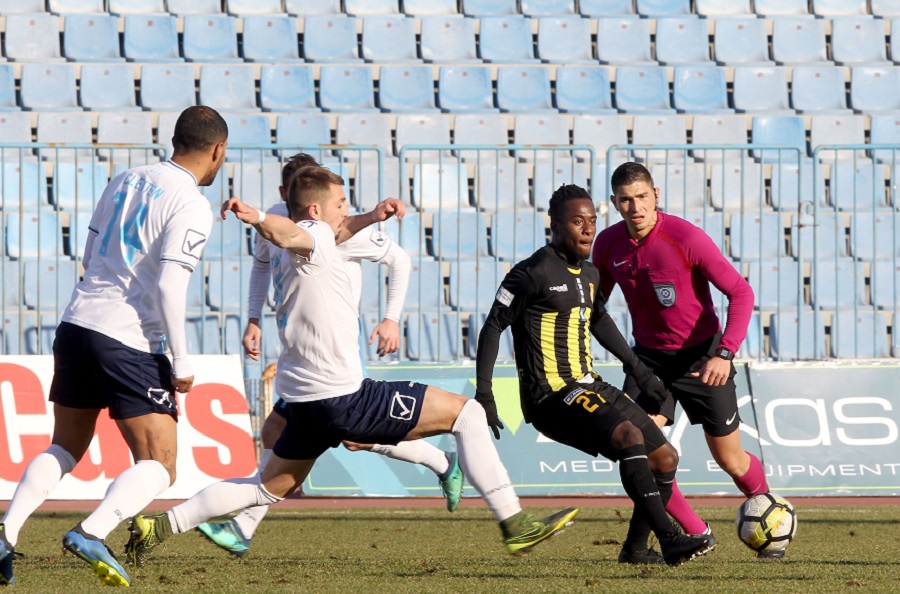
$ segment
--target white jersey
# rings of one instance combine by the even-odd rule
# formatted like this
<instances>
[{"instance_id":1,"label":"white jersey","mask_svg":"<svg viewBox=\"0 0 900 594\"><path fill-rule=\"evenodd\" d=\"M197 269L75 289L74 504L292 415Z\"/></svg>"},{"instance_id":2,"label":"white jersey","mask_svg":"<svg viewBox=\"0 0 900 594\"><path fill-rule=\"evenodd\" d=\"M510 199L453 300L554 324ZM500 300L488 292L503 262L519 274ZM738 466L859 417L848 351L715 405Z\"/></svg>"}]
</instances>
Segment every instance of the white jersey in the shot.
<instances>
[{"instance_id":1,"label":"white jersey","mask_svg":"<svg viewBox=\"0 0 900 594\"><path fill-rule=\"evenodd\" d=\"M102 333L134 349L151 353L164 353L166 349L165 326L159 309L158 282L162 261L177 262L193 270L200 258L212 227L212 213L208 200L200 193L193 173L170 161L131 169L115 177L104 190L90 221L89 231L93 234L91 252L85 256L88 263L83 280L77 284L62 320Z\"/></svg>"},{"instance_id":2,"label":"white jersey","mask_svg":"<svg viewBox=\"0 0 900 594\"><path fill-rule=\"evenodd\" d=\"M343 396L357 391L364 378L359 353L359 326L357 304L353 300L351 283L344 260L335 243L334 232L328 224L320 221L305 220L297 223L298 227L309 233L314 239L314 247L308 258L271 245L269 249L276 303L276 320L283 349L278 361L275 388L277 394L287 402L310 401Z\"/></svg>"}]
</instances>

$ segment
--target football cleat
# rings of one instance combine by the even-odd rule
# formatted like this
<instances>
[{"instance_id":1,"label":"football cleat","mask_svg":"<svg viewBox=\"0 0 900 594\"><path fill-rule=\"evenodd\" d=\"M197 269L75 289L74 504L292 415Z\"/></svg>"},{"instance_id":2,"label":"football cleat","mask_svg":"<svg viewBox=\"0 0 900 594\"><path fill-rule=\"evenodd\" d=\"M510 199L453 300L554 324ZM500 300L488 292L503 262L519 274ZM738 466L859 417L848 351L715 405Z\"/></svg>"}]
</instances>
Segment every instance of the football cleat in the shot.
<instances>
[{"instance_id":1,"label":"football cleat","mask_svg":"<svg viewBox=\"0 0 900 594\"><path fill-rule=\"evenodd\" d=\"M13 562L15 557L22 557L23 555L15 551L13 546L9 542L6 536L5 525L0 524L0 585L10 585L14 584L14 577Z\"/></svg>"},{"instance_id":2,"label":"football cleat","mask_svg":"<svg viewBox=\"0 0 900 594\"><path fill-rule=\"evenodd\" d=\"M538 519L534 515L521 512L512 518L500 523L504 534L504 542L507 552L514 555L522 555L530 552L536 545L553 536L562 533L565 528L573 524L573 519L579 511L577 508L568 508L547 517Z\"/></svg>"},{"instance_id":3,"label":"football cleat","mask_svg":"<svg viewBox=\"0 0 900 594\"><path fill-rule=\"evenodd\" d=\"M705 555L715 547L715 541L708 535L687 535L674 531L665 535L665 537L660 539L660 544L664 560L668 565L677 566L697 556Z\"/></svg>"},{"instance_id":4,"label":"football cleat","mask_svg":"<svg viewBox=\"0 0 900 594\"><path fill-rule=\"evenodd\" d=\"M714 547L717 543L717 541L709 523L706 523L706 527L705 531L700 536L706 536L711 547Z\"/></svg>"},{"instance_id":5,"label":"football cleat","mask_svg":"<svg viewBox=\"0 0 900 594\"><path fill-rule=\"evenodd\" d=\"M122 566L117 560L112 552L103 541L83 532L80 524L64 535L62 542L63 548L88 563L103 585L111 586L130 587L130 579Z\"/></svg>"},{"instance_id":6,"label":"football cleat","mask_svg":"<svg viewBox=\"0 0 900 594\"><path fill-rule=\"evenodd\" d=\"M638 565L645 564L664 564L666 563L662 555L651 548L635 551L629 551L623 548L618 557L618 563L625 564L634 564Z\"/></svg>"},{"instance_id":7,"label":"football cleat","mask_svg":"<svg viewBox=\"0 0 900 594\"><path fill-rule=\"evenodd\" d=\"M126 561L139 567L144 565L156 547L164 541L160 534L160 523L169 523L168 516L164 513L157 515L138 515L131 519L129 526L129 539L125 546Z\"/></svg>"},{"instance_id":8,"label":"football cleat","mask_svg":"<svg viewBox=\"0 0 900 594\"><path fill-rule=\"evenodd\" d=\"M446 505L449 512L455 511L458 507L463 490L464 476L458 462L458 453L447 452L447 458L449 463L449 467L446 473L439 478L439 482L443 495L446 500Z\"/></svg>"},{"instance_id":9,"label":"football cleat","mask_svg":"<svg viewBox=\"0 0 900 594\"><path fill-rule=\"evenodd\" d=\"M252 539L246 538L242 533L236 522L232 518L226 521L218 523L204 523L199 525L196 529L209 540L221 548L227 551L231 554L239 558L244 556L248 550Z\"/></svg>"}]
</instances>

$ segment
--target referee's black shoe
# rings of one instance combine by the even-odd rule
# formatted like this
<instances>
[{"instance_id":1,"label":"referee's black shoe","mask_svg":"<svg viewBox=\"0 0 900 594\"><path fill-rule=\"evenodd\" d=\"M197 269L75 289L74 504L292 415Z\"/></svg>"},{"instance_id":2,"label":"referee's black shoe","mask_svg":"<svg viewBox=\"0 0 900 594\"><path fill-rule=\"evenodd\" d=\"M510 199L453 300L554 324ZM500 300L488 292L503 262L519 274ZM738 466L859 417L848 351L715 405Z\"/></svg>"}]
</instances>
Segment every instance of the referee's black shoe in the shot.
<instances>
[{"instance_id":1,"label":"referee's black shoe","mask_svg":"<svg viewBox=\"0 0 900 594\"><path fill-rule=\"evenodd\" d=\"M659 541L665 563L672 566L677 566L697 556L705 555L715 547L715 540L709 535L686 535L674 530L662 537Z\"/></svg>"}]
</instances>

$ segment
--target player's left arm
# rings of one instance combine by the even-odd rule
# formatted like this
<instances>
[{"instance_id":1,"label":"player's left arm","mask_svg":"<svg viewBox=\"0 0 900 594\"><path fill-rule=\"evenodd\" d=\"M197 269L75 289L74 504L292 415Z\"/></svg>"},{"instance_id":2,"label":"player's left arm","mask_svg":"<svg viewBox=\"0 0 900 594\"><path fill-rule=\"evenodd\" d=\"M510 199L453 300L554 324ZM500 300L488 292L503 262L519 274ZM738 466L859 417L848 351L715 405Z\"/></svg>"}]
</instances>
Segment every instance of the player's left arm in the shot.
<instances>
[{"instance_id":1,"label":"player's left arm","mask_svg":"<svg viewBox=\"0 0 900 594\"><path fill-rule=\"evenodd\" d=\"M379 261L389 267L388 292L384 316L382 320L374 329L369 339L369 344L372 344L377 336L379 341L377 351L380 357L398 351L400 342L400 330L399 323L405 298L408 288L411 270L411 259L407 252L396 243L390 242L386 251Z\"/></svg>"},{"instance_id":2,"label":"player's left arm","mask_svg":"<svg viewBox=\"0 0 900 594\"><path fill-rule=\"evenodd\" d=\"M186 265L178 262L165 260L161 263L158 281L158 288L160 312L165 328L167 342L173 358L173 381L177 390L182 393L188 393L192 387L194 374L187 353L187 346L185 326L186 310L186 299L189 282L193 270Z\"/></svg>"},{"instance_id":3,"label":"player's left arm","mask_svg":"<svg viewBox=\"0 0 900 594\"><path fill-rule=\"evenodd\" d=\"M247 224L253 225L262 237L278 247L288 249L301 256L308 257L315 247L315 241L312 235L304 231L288 218L273 214L266 214L249 205L242 202L236 197L232 197L223 204L221 212L222 220L226 218L228 211L234 213L235 217Z\"/></svg>"},{"instance_id":4,"label":"player's left arm","mask_svg":"<svg viewBox=\"0 0 900 594\"><path fill-rule=\"evenodd\" d=\"M360 231L373 224L385 221L393 216L399 220L402 219L405 213L405 204L397 198L388 198L379 202L373 210L367 213L346 217L342 222L336 234L336 243L341 244Z\"/></svg>"}]
</instances>

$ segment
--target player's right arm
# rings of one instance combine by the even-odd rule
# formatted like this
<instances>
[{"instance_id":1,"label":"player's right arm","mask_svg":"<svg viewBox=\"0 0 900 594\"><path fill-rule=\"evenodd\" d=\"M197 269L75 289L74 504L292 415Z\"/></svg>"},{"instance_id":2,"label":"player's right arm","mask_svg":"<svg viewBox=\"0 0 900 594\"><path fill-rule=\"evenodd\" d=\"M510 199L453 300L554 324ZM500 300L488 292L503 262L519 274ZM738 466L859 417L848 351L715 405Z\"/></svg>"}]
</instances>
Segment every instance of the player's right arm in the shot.
<instances>
[{"instance_id":1,"label":"player's right arm","mask_svg":"<svg viewBox=\"0 0 900 594\"><path fill-rule=\"evenodd\" d=\"M278 247L287 249L303 257L308 257L315 247L315 240L310 234L300 229L294 222L287 218L272 214L267 215L252 207L241 202L239 198L233 197L224 203L221 212L224 221L228 211L233 212L238 219L247 224L253 225L262 237Z\"/></svg>"}]
</instances>

